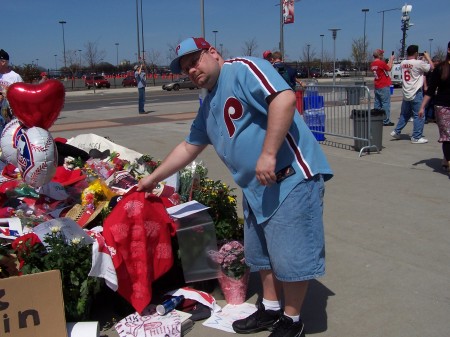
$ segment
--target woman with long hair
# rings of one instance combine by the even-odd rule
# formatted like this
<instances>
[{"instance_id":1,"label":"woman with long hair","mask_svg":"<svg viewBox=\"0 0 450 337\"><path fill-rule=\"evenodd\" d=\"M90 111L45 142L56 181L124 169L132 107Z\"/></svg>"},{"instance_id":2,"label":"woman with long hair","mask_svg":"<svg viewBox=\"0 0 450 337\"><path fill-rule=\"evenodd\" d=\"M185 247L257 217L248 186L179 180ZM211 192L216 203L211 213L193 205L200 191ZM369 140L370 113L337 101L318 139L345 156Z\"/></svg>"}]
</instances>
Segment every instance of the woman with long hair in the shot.
<instances>
[{"instance_id":1,"label":"woman with long hair","mask_svg":"<svg viewBox=\"0 0 450 337\"><path fill-rule=\"evenodd\" d=\"M442 149L444 157L442 164L443 168L450 173L450 43L449 41L446 59L435 68L431 76L431 79L419 111L419 117L423 118L424 114L424 110L432 96L435 98L435 116L439 131L439 138L438 142L442 143Z\"/></svg>"}]
</instances>

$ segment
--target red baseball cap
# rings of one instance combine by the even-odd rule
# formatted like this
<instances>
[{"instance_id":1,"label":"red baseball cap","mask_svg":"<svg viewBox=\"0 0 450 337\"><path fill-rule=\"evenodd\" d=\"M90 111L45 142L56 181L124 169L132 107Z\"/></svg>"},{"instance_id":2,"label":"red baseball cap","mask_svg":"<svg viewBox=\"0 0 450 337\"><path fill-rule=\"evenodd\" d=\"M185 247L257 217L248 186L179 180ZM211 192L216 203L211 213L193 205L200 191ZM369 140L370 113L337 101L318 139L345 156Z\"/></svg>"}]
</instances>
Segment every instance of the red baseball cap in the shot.
<instances>
[{"instance_id":1,"label":"red baseball cap","mask_svg":"<svg viewBox=\"0 0 450 337\"><path fill-rule=\"evenodd\" d=\"M384 54L384 50L379 49L375 49L373 53L374 58L375 57L379 57Z\"/></svg>"},{"instance_id":2,"label":"red baseball cap","mask_svg":"<svg viewBox=\"0 0 450 337\"><path fill-rule=\"evenodd\" d=\"M263 58L266 59L267 59L272 56L272 52L269 50L267 50L263 52Z\"/></svg>"}]
</instances>

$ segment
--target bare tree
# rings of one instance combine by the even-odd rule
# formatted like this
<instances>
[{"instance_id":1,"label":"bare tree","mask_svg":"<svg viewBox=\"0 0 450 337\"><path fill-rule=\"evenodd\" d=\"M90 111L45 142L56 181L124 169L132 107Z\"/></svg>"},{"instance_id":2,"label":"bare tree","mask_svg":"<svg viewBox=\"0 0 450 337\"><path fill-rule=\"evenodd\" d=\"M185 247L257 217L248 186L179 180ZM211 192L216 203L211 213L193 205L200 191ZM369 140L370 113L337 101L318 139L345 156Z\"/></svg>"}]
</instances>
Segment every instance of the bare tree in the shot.
<instances>
[{"instance_id":1,"label":"bare tree","mask_svg":"<svg viewBox=\"0 0 450 337\"><path fill-rule=\"evenodd\" d=\"M96 66L101 60L105 58L106 54L107 53L103 50L98 50L98 43L96 42L87 42L84 46L84 58L87 62L89 67L94 71Z\"/></svg>"},{"instance_id":2,"label":"bare tree","mask_svg":"<svg viewBox=\"0 0 450 337\"><path fill-rule=\"evenodd\" d=\"M364 48L364 38L362 37L357 39L353 39L352 46L352 57L354 61L358 66L360 70L362 66L363 68L365 63L366 65L367 59L368 42L366 39L366 45ZM366 55L364 55L364 51L366 51Z\"/></svg>"},{"instance_id":3,"label":"bare tree","mask_svg":"<svg viewBox=\"0 0 450 337\"><path fill-rule=\"evenodd\" d=\"M150 65L155 65L159 64L160 60L161 54L159 51L155 51L153 48L147 55L147 60Z\"/></svg>"},{"instance_id":4,"label":"bare tree","mask_svg":"<svg viewBox=\"0 0 450 337\"><path fill-rule=\"evenodd\" d=\"M302 50L302 52L300 58L303 62L305 62L312 61L316 56L316 50L310 47L312 46L308 47L308 44L305 44Z\"/></svg>"},{"instance_id":5,"label":"bare tree","mask_svg":"<svg viewBox=\"0 0 450 337\"><path fill-rule=\"evenodd\" d=\"M68 65L67 69L65 70L69 70L71 72L72 76L80 69L80 56L78 55L76 50L69 50L67 51L66 52L66 62Z\"/></svg>"},{"instance_id":6,"label":"bare tree","mask_svg":"<svg viewBox=\"0 0 450 337\"><path fill-rule=\"evenodd\" d=\"M254 55L258 46L258 45L255 38L252 38L251 40L244 42L244 46L242 49L243 55L246 56L250 56Z\"/></svg>"},{"instance_id":7,"label":"bare tree","mask_svg":"<svg viewBox=\"0 0 450 337\"><path fill-rule=\"evenodd\" d=\"M442 61L444 61L446 59L447 51L440 46L438 46L435 50L432 56L430 55L431 57L436 56Z\"/></svg>"}]
</instances>

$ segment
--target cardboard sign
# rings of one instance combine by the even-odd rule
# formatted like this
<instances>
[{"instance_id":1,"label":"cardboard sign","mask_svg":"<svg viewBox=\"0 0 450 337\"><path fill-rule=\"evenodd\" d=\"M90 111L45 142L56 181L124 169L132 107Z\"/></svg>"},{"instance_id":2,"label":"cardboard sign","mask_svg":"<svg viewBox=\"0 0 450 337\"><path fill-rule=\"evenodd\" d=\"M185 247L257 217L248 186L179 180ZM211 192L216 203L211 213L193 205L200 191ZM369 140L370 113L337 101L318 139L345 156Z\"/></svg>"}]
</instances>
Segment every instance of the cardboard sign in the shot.
<instances>
[{"instance_id":1,"label":"cardboard sign","mask_svg":"<svg viewBox=\"0 0 450 337\"><path fill-rule=\"evenodd\" d=\"M67 332L65 319L61 277L59 270L54 270L46 272L2 279L0 279L0 317L2 317L0 324L0 336L29 337L41 337L46 336L67 337Z\"/></svg>"}]
</instances>

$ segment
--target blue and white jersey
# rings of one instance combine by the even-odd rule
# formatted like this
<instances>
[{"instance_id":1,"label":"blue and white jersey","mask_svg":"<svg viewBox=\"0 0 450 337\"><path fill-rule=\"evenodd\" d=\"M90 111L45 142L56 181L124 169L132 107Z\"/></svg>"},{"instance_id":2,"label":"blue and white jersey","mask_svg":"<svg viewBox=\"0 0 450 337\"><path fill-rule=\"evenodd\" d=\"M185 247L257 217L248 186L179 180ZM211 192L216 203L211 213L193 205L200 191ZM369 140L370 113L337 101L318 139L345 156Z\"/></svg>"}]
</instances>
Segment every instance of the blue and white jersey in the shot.
<instances>
[{"instance_id":1,"label":"blue and white jersey","mask_svg":"<svg viewBox=\"0 0 450 337\"><path fill-rule=\"evenodd\" d=\"M216 85L204 100L194 121L186 141L191 144L198 145L212 144L219 156L231 172L235 181L242 189L245 197L259 223L268 219L276 210L292 189L301 181L312 177L317 174L323 174L326 181L332 177L332 172L320 146L297 110L293 122L285 139L277 154L276 172L290 166L294 169L295 173L279 183L268 186L262 186L256 178L255 170L257 161L260 156L266 134L268 118L268 107L267 98L274 93L292 89L268 61L257 58L250 57L232 59L225 61Z\"/></svg>"}]
</instances>

